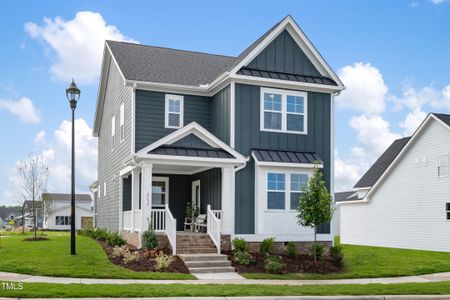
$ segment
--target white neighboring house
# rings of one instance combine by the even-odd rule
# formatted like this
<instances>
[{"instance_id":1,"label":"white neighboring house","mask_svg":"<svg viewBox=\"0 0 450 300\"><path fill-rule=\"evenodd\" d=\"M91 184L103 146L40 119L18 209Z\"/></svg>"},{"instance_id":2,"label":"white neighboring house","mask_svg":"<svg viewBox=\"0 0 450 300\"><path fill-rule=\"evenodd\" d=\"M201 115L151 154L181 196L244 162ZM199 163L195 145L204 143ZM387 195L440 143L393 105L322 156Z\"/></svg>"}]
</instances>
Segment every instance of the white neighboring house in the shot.
<instances>
[{"instance_id":1,"label":"white neighboring house","mask_svg":"<svg viewBox=\"0 0 450 300\"><path fill-rule=\"evenodd\" d=\"M44 228L51 230L70 230L71 218L71 194L51 193L45 193L41 195L44 202L45 200L44 209ZM93 225L94 213L92 209L92 197L88 194L76 194L76 208L75 212L76 220L75 225L76 229L85 228Z\"/></svg>"},{"instance_id":2,"label":"white neighboring house","mask_svg":"<svg viewBox=\"0 0 450 300\"><path fill-rule=\"evenodd\" d=\"M450 252L450 179L449 175L450 135L450 115L432 113L428 115L412 136L395 141L371 167L355 186L356 192L354 199L339 202L341 218L340 227L342 243L349 244L377 246Z\"/></svg>"}]
</instances>

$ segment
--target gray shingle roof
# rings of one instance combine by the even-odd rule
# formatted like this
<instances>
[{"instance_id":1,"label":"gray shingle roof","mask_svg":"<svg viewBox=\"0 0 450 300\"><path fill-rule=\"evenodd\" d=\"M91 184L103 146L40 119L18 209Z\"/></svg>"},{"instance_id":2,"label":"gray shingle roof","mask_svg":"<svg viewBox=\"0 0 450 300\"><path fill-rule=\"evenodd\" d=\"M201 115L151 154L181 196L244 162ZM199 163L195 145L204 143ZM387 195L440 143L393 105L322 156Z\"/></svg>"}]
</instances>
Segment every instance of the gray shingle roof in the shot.
<instances>
[{"instance_id":1,"label":"gray shingle roof","mask_svg":"<svg viewBox=\"0 0 450 300\"><path fill-rule=\"evenodd\" d=\"M406 137L401 139L395 140L376 161L355 185L354 188L372 187L378 180L383 174L390 165L408 142L410 139L410 137Z\"/></svg>"},{"instance_id":2,"label":"gray shingle roof","mask_svg":"<svg viewBox=\"0 0 450 300\"><path fill-rule=\"evenodd\" d=\"M344 192L337 192L334 194L334 198L335 202L343 202L348 201L361 200L359 199L356 191L346 191Z\"/></svg>"},{"instance_id":3,"label":"gray shingle roof","mask_svg":"<svg viewBox=\"0 0 450 300\"><path fill-rule=\"evenodd\" d=\"M163 145L147 153L150 154L168 155L177 156L202 157L211 158L235 158L230 154L222 149L215 148L211 149L198 148L186 147L182 147L170 145Z\"/></svg>"},{"instance_id":4,"label":"gray shingle roof","mask_svg":"<svg viewBox=\"0 0 450 300\"><path fill-rule=\"evenodd\" d=\"M311 164L316 161L321 164L323 161L317 154L309 152L280 151L259 149L253 149L252 151L254 155L258 161L269 162L294 163L307 163Z\"/></svg>"},{"instance_id":5,"label":"gray shingle roof","mask_svg":"<svg viewBox=\"0 0 450 300\"><path fill-rule=\"evenodd\" d=\"M71 194L61 193L43 193L42 195L42 199L47 200L47 199L57 201L55 200L67 201L71 201ZM75 200L78 201L92 201L92 199L90 195L88 194L75 194Z\"/></svg>"},{"instance_id":6,"label":"gray shingle roof","mask_svg":"<svg viewBox=\"0 0 450 300\"><path fill-rule=\"evenodd\" d=\"M337 86L336 82L328 77L320 76L301 75L292 73L288 73L280 72L259 70L246 67L242 67L237 73L237 74L250 76L284 80L301 82L330 85Z\"/></svg>"},{"instance_id":7,"label":"gray shingle roof","mask_svg":"<svg viewBox=\"0 0 450 300\"><path fill-rule=\"evenodd\" d=\"M450 115L446 114L435 113L431 113L434 115L439 119L449 126L450 126Z\"/></svg>"},{"instance_id":8,"label":"gray shingle roof","mask_svg":"<svg viewBox=\"0 0 450 300\"><path fill-rule=\"evenodd\" d=\"M216 55L198 52L178 50L174 49L136 44L124 42L106 41L125 78L129 80L196 86L210 83L229 68L236 61L235 57Z\"/></svg>"}]
</instances>

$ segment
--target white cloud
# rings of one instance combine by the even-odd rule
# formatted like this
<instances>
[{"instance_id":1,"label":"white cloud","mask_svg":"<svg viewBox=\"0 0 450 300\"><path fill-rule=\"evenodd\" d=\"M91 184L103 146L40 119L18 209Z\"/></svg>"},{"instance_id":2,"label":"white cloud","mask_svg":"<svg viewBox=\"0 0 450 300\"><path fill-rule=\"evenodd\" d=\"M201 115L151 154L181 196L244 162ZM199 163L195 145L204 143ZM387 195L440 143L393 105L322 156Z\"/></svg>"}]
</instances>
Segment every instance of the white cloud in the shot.
<instances>
[{"instance_id":1,"label":"white cloud","mask_svg":"<svg viewBox=\"0 0 450 300\"><path fill-rule=\"evenodd\" d=\"M432 2L434 4L440 4L447 1L448 0L430 0L430 2Z\"/></svg>"},{"instance_id":2,"label":"white cloud","mask_svg":"<svg viewBox=\"0 0 450 300\"><path fill-rule=\"evenodd\" d=\"M13 114L18 116L23 122L32 123L36 123L40 122L41 118L39 112L35 107L33 103L30 98L23 97L16 101L12 100L0 100L0 110L5 110Z\"/></svg>"},{"instance_id":3,"label":"white cloud","mask_svg":"<svg viewBox=\"0 0 450 300\"><path fill-rule=\"evenodd\" d=\"M409 112L404 121L400 122L399 126L404 129L403 136L408 136L412 135L425 118L428 115L419 108L415 108L413 111Z\"/></svg>"},{"instance_id":4,"label":"white cloud","mask_svg":"<svg viewBox=\"0 0 450 300\"><path fill-rule=\"evenodd\" d=\"M336 97L336 102L338 107L349 108L355 111L367 114L369 115L381 113L385 107L386 96L388 92L388 88L384 82L381 72L370 64L358 62L352 65L345 66L340 70L339 75L341 79L346 86L346 89L342 92L340 96Z\"/></svg>"},{"instance_id":5,"label":"white cloud","mask_svg":"<svg viewBox=\"0 0 450 300\"><path fill-rule=\"evenodd\" d=\"M39 142L35 145L41 150L34 155L39 155L47 162L49 169L48 191L66 193L70 192L71 182L71 122L64 120L54 132L52 136L47 139L44 131L38 132L34 140ZM80 118L75 121L76 129L75 134L76 188L76 192L89 192L89 186L97 177L97 140L92 135L92 130L88 125L85 120ZM14 204L14 197L15 193L11 192L16 189L18 179L15 173L15 166L9 169L9 181L10 185L7 191L3 191L6 200Z\"/></svg>"},{"instance_id":6,"label":"white cloud","mask_svg":"<svg viewBox=\"0 0 450 300\"><path fill-rule=\"evenodd\" d=\"M340 158L337 151L335 151L335 180L336 192L348 190L352 189L354 184L356 183L360 176L361 171L360 168L362 167L355 163L350 161L346 161Z\"/></svg>"},{"instance_id":7,"label":"white cloud","mask_svg":"<svg viewBox=\"0 0 450 300\"><path fill-rule=\"evenodd\" d=\"M65 21L60 16L53 19L45 17L43 26L32 22L25 23L25 30L32 38L42 40L55 56L51 68L51 73L58 79L64 81L68 81L75 77L77 82L86 83L90 83L98 78L100 71L102 54L105 40L111 40L137 42L125 36L114 26L106 23L101 14L89 11L81 11L76 13L75 18L71 20Z\"/></svg>"}]
</instances>

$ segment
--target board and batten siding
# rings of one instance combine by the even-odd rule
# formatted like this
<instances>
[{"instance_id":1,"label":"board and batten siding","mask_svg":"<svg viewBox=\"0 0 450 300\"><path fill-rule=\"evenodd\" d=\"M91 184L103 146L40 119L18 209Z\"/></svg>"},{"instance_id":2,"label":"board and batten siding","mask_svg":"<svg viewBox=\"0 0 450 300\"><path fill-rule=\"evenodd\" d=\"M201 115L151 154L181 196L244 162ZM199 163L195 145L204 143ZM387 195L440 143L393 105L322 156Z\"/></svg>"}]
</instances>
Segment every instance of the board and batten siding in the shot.
<instances>
[{"instance_id":1,"label":"board and batten siding","mask_svg":"<svg viewBox=\"0 0 450 300\"><path fill-rule=\"evenodd\" d=\"M440 251L450 251L450 221L446 221L446 203L450 201L450 177L438 177L437 162L439 155L449 155L450 150L450 132L448 128L433 120L415 141L372 195L368 203L340 204L341 222L341 243L349 244ZM426 166L419 167L414 163L417 158L426 158L427 162Z\"/></svg>"},{"instance_id":2,"label":"board and batten siding","mask_svg":"<svg viewBox=\"0 0 450 300\"><path fill-rule=\"evenodd\" d=\"M118 68L114 62L109 57L109 71L106 80L107 84L103 111L99 133L98 144L98 175L97 220L97 226L111 230L119 230L119 172L123 167L122 161L130 155L131 143L131 112L132 88L124 86L124 83ZM123 142L120 142L120 105L124 102L124 115L125 137ZM114 115L116 119L115 123L116 143L114 151L112 151L111 140L111 120ZM106 181L107 191L106 197L104 194L104 184ZM116 180L112 181L115 175Z\"/></svg>"},{"instance_id":3,"label":"board and batten siding","mask_svg":"<svg viewBox=\"0 0 450 300\"><path fill-rule=\"evenodd\" d=\"M135 148L136 152L145 147L175 131L177 129L165 128L165 93L152 91L136 90L135 101L135 115L136 119L135 124ZM192 122L196 122L209 131L211 130L211 98L192 95L182 95L184 98L184 118L183 127Z\"/></svg>"},{"instance_id":4,"label":"board and batten siding","mask_svg":"<svg viewBox=\"0 0 450 300\"><path fill-rule=\"evenodd\" d=\"M235 149L248 158L251 154L251 149L289 150L303 152L316 152L324 162L323 172L326 185L330 189L331 137L331 98L329 94L314 92L308 92L308 134L297 134L260 131L260 86L236 84L235 111ZM254 190L255 174L254 163L252 159L244 169L236 173L236 194L235 203L236 209L235 224L236 234L253 234L255 229L255 222L254 218L255 210L255 194ZM329 223L318 230L324 233L329 233Z\"/></svg>"},{"instance_id":5,"label":"board and batten siding","mask_svg":"<svg viewBox=\"0 0 450 300\"><path fill-rule=\"evenodd\" d=\"M316 76L320 76L320 73L297 44L289 33L285 29L253 60L249 63L247 67L260 70L271 71L309 75Z\"/></svg>"},{"instance_id":6,"label":"board and batten siding","mask_svg":"<svg viewBox=\"0 0 450 300\"><path fill-rule=\"evenodd\" d=\"M230 86L228 85L212 97L212 110L211 131L214 135L227 144L230 145L230 111L231 107L230 100Z\"/></svg>"}]
</instances>

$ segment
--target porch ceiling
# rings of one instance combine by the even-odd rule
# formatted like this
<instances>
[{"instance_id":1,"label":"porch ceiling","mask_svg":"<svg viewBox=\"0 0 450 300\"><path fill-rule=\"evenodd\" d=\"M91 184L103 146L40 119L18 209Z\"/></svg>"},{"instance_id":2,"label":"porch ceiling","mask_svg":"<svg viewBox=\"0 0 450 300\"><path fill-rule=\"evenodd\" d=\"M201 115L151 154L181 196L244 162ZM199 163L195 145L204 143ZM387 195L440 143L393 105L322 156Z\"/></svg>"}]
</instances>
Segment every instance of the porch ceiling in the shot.
<instances>
[{"instance_id":1,"label":"porch ceiling","mask_svg":"<svg viewBox=\"0 0 450 300\"><path fill-rule=\"evenodd\" d=\"M184 174L189 175L197 173L211 168L213 167L202 167L190 165L180 165L160 164L154 164L153 167L153 173L156 174Z\"/></svg>"}]
</instances>

